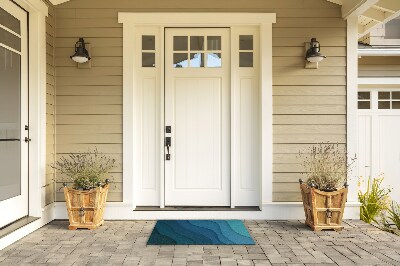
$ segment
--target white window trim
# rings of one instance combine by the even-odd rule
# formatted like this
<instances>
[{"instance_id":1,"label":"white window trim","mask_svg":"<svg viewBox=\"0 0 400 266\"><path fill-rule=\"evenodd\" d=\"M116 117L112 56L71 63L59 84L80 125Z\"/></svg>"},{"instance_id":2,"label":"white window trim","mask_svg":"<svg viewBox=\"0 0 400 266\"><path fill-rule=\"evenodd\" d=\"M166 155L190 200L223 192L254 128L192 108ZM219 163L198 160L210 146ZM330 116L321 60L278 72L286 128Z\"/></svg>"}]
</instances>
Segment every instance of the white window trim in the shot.
<instances>
[{"instance_id":1,"label":"white window trim","mask_svg":"<svg viewBox=\"0 0 400 266\"><path fill-rule=\"evenodd\" d=\"M128 204L135 208L136 206L134 198L134 182L138 177L138 173L134 172L140 168L140 151L135 148L135 135L139 133L133 126L135 123L135 117L134 108L135 103L134 94L134 65L140 63L134 56L135 26L185 27L221 27L244 26L259 26L260 28L260 72L261 106L261 177L262 183L261 188L260 206L272 202L272 157L273 153L272 148L273 141L272 134L272 113L273 109L272 102L272 24L276 22L276 13L134 13L120 12L118 16L119 23L123 23L123 136L123 203ZM164 68L163 61L160 67ZM162 76L162 84L164 83Z\"/></svg>"}]
</instances>

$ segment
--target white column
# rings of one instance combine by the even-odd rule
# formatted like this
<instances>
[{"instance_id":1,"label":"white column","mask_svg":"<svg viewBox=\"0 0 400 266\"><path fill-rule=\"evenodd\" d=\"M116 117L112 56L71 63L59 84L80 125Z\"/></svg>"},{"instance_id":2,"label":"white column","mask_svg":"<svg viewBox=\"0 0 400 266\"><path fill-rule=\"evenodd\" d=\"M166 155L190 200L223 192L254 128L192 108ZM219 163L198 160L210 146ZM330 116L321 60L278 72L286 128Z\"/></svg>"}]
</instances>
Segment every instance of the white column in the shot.
<instances>
[{"instance_id":1,"label":"white column","mask_svg":"<svg viewBox=\"0 0 400 266\"><path fill-rule=\"evenodd\" d=\"M357 105L358 75L358 20L357 16L347 18L347 141L348 161L356 155L358 143L357 138ZM352 167L353 171L348 176L349 191L348 196L348 202L357 202L358 200L357 194L358 190L358 174L357 159Z\"/></svg>"}]
</instances>

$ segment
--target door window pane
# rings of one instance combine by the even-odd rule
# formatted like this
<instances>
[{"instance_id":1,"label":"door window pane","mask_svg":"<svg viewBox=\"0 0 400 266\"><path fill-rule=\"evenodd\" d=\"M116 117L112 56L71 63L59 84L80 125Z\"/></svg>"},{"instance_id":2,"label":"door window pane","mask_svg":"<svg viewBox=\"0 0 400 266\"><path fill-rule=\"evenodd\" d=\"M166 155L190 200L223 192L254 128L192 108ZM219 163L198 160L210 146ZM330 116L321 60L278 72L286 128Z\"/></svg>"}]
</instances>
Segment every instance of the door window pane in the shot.
<instances>
[{"instance_id":1,"label":"door window pane","mask_svg":"<svg viewBox=\"0 0 400 266\"><path fill-rule=\"evenodd\" d=\"M240 35L239 38L239 50L253 50L253 35Z\"/></svg>"},{"instance_id":2,"label":"door window pane","mask_svg":"<svg viewBox=\"0 0 400 266\"><path fill-rule=\"evenodd\" d=\"M188 49L188 37L186 36L174 36L173 44L174 50L175 51L187 51Z\"/></svg>"},{"instance_id":3,"label":"door window pane","mask_svg":"<svg viewBox=\"0 0 400 266\"><path fill-rule=\"evenodd\" d=\"M191 53L190 56L190 67L204 67L204 53Z\"/></svg>"},{"instance_id":4,"label":"door window pane","mask_svg":"<svg viewBox=\"0 0 400 266\"><path fill-rule=\"evenodd\" d=\"M155 36L153 35L143 35L142 38L142 50L155 50Z\"/></svg>"},{"instance_id":5,"label":"door window pane","mask_svg":"<svg viewBox=\"0 0 400 266\"><path fill-rule=\"evenodd\" d=\"M390 109L390 101L379 101L378 104L378 109Z\"/></svg>"},{"instance_id":6,"label":"door window pane","mask_svg":"<svg viewBox=\"0 0 400 266\"><path fill-rule=\"evenodd\" d=\"M400 99L400 91L393 91L392 94L392 99Z\"/></svg>"},{"instance_id":7,"label":"door window pane","mask_svg":"<svg viewBox=\"0 0 400 266\"><path fill-rule=\"evenodd\" d=\"M188 54L186 53L174 53L173 56L173 67L176 68L184 68L188 67Z\"/></svg>"},{"instance_id":8,"label":"door window pane","mask_svg":"<svg viewBox=\"0 0 400 266\"><path fill-rule=\"evenodd\" d=\"M390 99L390 92L378 92L378 99Z\"/></svg>"},{"instance_id":9,"label":"door window pane","mask_svg":"<svg viewBox=\"0 0 400 266\"><path fill-rule=\"evenodd\" d=\"M15 35L7 31L2 28L0 28L0 43L2 43L18 51L21 51L21 39Z\"/></svg>"},{"instance_id":10,"label":"door window pane","mask_svg":"<svg viewBox=\"0 0 400 266\"><path fill-rule=\"evenodd\" d=\"M358 99L361 100L365 100L370 99L370 92L358 92Z\"/></svg>"},{"instance_id":11,"label":"door window pane","mask_svg":"<svg viewBox=\"0 0 400 266\"><path fill-rule=\"evenodd\" d=\"M359 101L358 104L358 109L370 109L370 102L368 101Z\"/></svg>"},{"instance_id":12,"label":"door window pane","mask_svg":"<svg viewBox=\"0 0 400 266\"><path fill-rule=\"evenodd\" d=\"M191 36L190 39L190 50L197 50L201 51L204 50L204 36Z\"/></svg>"},{"instance_id":13,"label":"door window pane","mask_svg":"<svg viewBox=\"0 0 400 266\"><path fill-rule=\"evenodd\" d=\"M400 109L400 101L393 101L392 104L392 109Z\"/></svg>"},{"instance_id":14,"label":"door window pane","mask_svg":"<svg viewBox=\"0 0 400 266\"><path fill-rule=\"evenodd\" d=\"M253 53L251 52L240 52L239 55L239 66L242 67L253 67Z\"/></svg>"},{"instance_id":15,"label":"door window pane","mask_svg":"<svg viewBox=\"0 0 400 266\"><path fill-rule=\"evenodd\" d=\"M0 201L8 199L17 196L21 194L21 171L20 165L21 157L20 152L21 148L20 115L20 100L21 60L19 55L0 46L0 133L0 167L1 171L0 176ZM0 42L4 40L0 38Z\"/></svg>"},{"instance_id":16,"label":"door window pane","mask_svg":"<svg viewBox=\"0 0 400 266\"><path fill-rule=\"evenodd\" d=\"M22 33L21 32L20 27L20 21L16 18L3 9L1 7L0 10L0 24L4 26L18 34Z\"/></svg>"},{"instance_id":17,"label":"door window pane","mask_svg":"<svg viewBox=\"0 0 400 266\"><path fill-rule=\"evenodd\" d=\"M213 68L217 68L222 66L222 62L221 53L208 53L207 56L207 67Z\"/></svg>"},{"instance_id":18,"label":"door window pane","mask_svg":"<svg viewBox=\"0 0 400 266\"><path fill-rule=\"evenodd\" d=\"M208 36L207 39L207 50L221 50L221 36Z\"/></svg>"},{"instance_id":19,"label":"door window pane","mask_svg":"<svg viewBox=\"0 0 400 266\"><path fill-rule=\"evenodd\" d=\"M155 67L155 53L149 53L143 52L142 55L142 67Z\"/></svg>"}]
</instances>

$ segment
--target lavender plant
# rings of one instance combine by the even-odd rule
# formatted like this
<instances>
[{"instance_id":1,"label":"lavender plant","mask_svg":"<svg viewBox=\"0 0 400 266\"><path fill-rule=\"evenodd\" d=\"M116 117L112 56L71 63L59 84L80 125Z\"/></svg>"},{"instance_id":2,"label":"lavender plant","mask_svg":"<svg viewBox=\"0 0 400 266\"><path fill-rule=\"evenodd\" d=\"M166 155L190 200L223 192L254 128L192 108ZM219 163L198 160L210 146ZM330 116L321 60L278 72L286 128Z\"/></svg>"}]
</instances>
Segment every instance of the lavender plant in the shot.
<instances>
[{"instance_id":1,"label":"lavender plant","mask_svg":"<svg viewBox=\"0 0 400 266\"><path fill-rule=\"evenodd\" d=\"M351 170L351 166L354 162L356 158L352 158L348 163L347 156L347 151L343 148L342 150L338 144L320 143L320 144L311 146L310 148L303 152L299 152L299 156L302 160L303 174L306 178L306 183L324 191L334 191L343 187L347 181L347 175Z\"/></svg>"},{"instance_id":2,"label":"lavender plant","mask_svg":"<svg viewBox=\"0 0 400 266\"><path fill-rule=\"evenodd\" d=\"M116 160L110 157L99 152L97 148L91 150L90 149L86 152L80 153L71 153L67 156L62 156L52 167L61 173L66 175L70 181L74 182L74 188L77 189L89 190L97 186L105 179L109 172L116 165Z\"/></svg>"}]
</instances>

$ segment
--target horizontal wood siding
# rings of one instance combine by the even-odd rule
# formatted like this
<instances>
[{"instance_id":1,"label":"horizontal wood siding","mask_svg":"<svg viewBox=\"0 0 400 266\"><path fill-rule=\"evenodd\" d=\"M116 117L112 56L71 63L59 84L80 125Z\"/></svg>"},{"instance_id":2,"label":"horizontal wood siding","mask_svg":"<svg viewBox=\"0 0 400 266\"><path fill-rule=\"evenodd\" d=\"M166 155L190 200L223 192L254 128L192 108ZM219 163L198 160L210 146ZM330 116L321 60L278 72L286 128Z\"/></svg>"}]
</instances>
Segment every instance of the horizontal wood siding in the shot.
<instances>
[{"instance_id":1,"label":"horizontal wood siding","mask_svg":"<svg viewBox=\"0 0 400 266\"><path fill-rule=\"evenodd\" d=\"M256 0L244 1L240 0L170 1L151 0L145 1L117 0L73 0L57 6L56 53L57 79L57 154L61 155L68 152L85 150L89 147L97 146L101 150L118 158L122 157L122 27L116 20L119 11L130 12L181 12L269 12L277 14L277 23L273 25L273 68L274 120L274 168L273 201L300 201L300 193L296 183L301 171L294 155L301 149L318 142L337 142L344 144L346 140L346 23L341 17L340 6L321 0ZM83 37L92 44L92 69L77 69L75 64L68 58L78 37ZM321 51L329 57L321 62L319 69L304 69L304 42L308 42L312 37L316 37L321 44ZM121 169L114 173L115 182L110 194L110 201L122 201L122 178ZM62 193L57 193L57 200L62 200ZM63 182L63 178L57 178L58 186Z\"/></svg>"},{"instance_id":2,"label":"horizontal wood siding","mask_svg":"<svg viewBox=\"0 0 400 266\"><path fill-rule=\"evenodd\" d=\"M400 60L398 56L391 56L393 57L385 56L378 57L374 56L368 57L364 56L364 57L359 58L358 63L359 61L359 77L400 77Z\"/></svg>"},{"instance_id":3,"label":"horizontal wood siding","mask_svg":"<svg viewBox=\"0 0 400 266\"><path fill-rule=\"evenodd\" d=\"M55 81L56 77L55 76L55 30L55 9L53 5L47 1L49 14L46 18L46 72L47 76L46 81L46 138L46 174L45 183L42 189L42 194L44 197L43 201L44 206L54 202L55 198L55 171L49 166L54 164L55 156Z\"/></svg>"}]
</instances>

